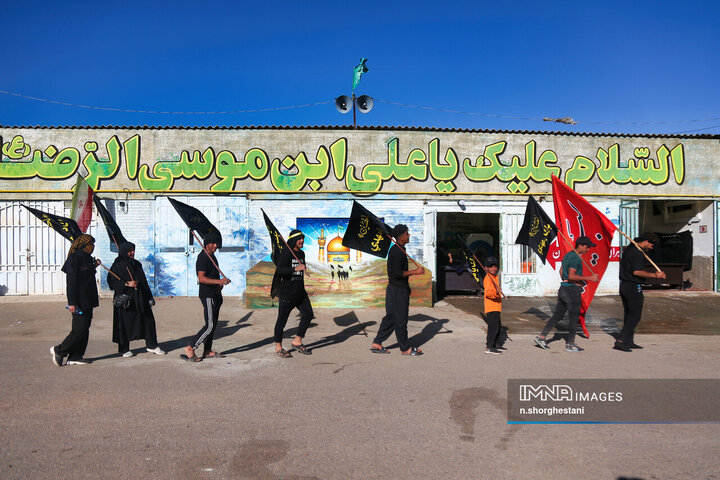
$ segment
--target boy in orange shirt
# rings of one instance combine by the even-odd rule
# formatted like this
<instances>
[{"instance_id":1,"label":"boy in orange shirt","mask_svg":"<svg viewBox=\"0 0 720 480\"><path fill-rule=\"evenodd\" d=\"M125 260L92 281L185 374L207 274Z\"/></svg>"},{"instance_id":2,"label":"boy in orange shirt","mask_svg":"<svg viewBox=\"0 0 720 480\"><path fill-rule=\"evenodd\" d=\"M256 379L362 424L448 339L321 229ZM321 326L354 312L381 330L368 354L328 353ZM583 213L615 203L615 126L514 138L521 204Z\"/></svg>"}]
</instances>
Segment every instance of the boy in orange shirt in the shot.
<instances>
[{"instance_id":1,"label":"boy in orange shirt","mask_svg":"<svg viewBox=\"0 0 720 480\"><path fill-rule=\"evenodd\" d=\"M487 323L486 354L501 354L505 348L496 344L501 327L501 312L502 308L501 304L502 300L501 293L499 289L499 280L498 278L499 264L495 257L489 257L486 262L486 274L483 282L484 294L485 322Z\"/></svg>"}]
</instances>

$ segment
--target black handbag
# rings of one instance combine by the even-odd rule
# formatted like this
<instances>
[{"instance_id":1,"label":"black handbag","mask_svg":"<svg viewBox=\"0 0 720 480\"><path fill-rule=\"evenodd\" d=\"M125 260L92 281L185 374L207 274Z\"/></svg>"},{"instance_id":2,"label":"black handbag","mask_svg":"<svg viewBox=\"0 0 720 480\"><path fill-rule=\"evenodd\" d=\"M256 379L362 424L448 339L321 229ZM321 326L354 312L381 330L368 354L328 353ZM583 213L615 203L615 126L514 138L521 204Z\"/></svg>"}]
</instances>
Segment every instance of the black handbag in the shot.
<instances>
[{"instance_id":1,"label":"black handbag","mask_svg":"<svg viewBox=\"0 0 720 480\"><path fill-rule=\"evenodd\" d=\"M114 307L124 310L127 310L133 307L133 298L128 294L122 293L113 298L113 303Z\"/></svg>"}]
</instances>

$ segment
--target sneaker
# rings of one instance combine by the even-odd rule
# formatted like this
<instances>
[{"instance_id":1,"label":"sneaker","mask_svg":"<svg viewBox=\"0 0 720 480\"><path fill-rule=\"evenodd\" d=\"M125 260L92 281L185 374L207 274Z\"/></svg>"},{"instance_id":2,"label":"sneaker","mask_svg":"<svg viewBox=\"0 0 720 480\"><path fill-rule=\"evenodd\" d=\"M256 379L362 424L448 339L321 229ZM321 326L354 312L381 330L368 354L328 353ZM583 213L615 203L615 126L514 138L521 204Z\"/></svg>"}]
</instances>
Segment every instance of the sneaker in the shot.
<instances>
[{"instance_id":1,"label":"sneaker","mask_svg":"<svg viewBox=\"0 0 720 480\"><path fill-rule=\"evenodd\" d=\"M643 347L634 343L633 343L628 346L632 349L643 349Z\"/></svg>"},{"instance_id":2,"label":"sneaker","mask_svg":"<svg viewBox=\"0 0 720 480\"><path fill-rule=\"evenodd\" d=\"M81 358L79 359L71 360L69 359L66 364L69 365L86 365L90 363L89 361L83 358Z\"/></svg>"},{"instance_id":3,"label":"sneaker","mask_svg":"<svg viewBox=\"0 0 720 480\"><path fill-rule=\"evenodd\" d=\"M133 357L135 354L131 351L130 350L122 354L122 357L126 358Z\"/></svg>"},{"instance_id":4,"label":"sneaker","mask_svg":"<svg viewBox=\"0 0 720 480\"><path fill-rule=\"evenodd\" d=\"M502 351L501 351L496 348L486 348L485 353L488 354L502 354Z\"/></svg>"},{"instance_id":5,"label":"sneaker","mask_svg":"<svg viewBox=\"0 0 720 480\"><path fill-rule=\"evenodd\" d=\"M585 350L575 344L566 344L565 351L568 352L580 352Z\"/></svg>"},{"instance_id":6,"label":"sneaker","mask_svg":"<svg viewBox=\"0 0 720 480\"><path fill-rule=\"evenodd\" d=\"M496 346L498 347L494 347L498 350L503 351L507 351L507 348L503 346Z\"/></svg>"},{"instance_id":7,"label":"sneaker","mask_svg":"<svg viewBox=\"0 0 720 480\"><path fill-rule=\"evenodd\" d=\"M624 343L619 341L615 341L613 348L614 349L625 352L632 352L631 347L630 347Z\"/></svg>"},{"instance_id":8,"label":"sneaker","mask_svg":"<svg viewBox=\"0 0 720 480\"><path fill-rule=\"evenodd\" d=\"M541 348L547 350L545 349L549 349L545 339L541 338L540 336L536 336L534 339L534 342Z\"/></svg>"},{"instance_id":9,"label":"sneaker","mask_svg":"<svg viewBox=\"0 0 720 480\"><path fill-rule=\"evenodd\" d=\"M54 345L50 350L52 357L53 363L58 367L62 366L64 356L56 352L56 348Z\"/></svg>"},{"instance_id":10,"label":"sneaker","mask_svg":"<svg viewBox=\"0 0 720 480\"><path fill-rule=\"evenodd\" d=\"M161 347L157 347L153 349L147 348L147 352L149 353L153 353L157 355L164 355L167 353L160 348Z\"/></svg>"}]
</instances>

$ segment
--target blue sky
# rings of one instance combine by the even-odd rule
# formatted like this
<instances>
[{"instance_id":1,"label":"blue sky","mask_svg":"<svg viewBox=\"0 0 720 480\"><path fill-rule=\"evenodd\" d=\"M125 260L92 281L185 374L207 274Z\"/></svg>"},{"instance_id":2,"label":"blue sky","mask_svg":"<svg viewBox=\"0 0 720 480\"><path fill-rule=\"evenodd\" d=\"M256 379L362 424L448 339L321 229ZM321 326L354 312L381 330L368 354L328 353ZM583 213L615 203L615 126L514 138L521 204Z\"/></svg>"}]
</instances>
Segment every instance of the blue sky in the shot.
<instances>
[{"instance_id":1,"label":"blue sky","mask_svg":"<svg viewBox=\"0 0 720 480\"><path fill-rule=\"evenodd\" d=\"M720 26L720 2L701 1L515 2L374 2L301 1L295 2L193 2L25 1L2 5L0 91L80 105L132 110L216 112L275 108L329 102L307 107L247 113L183 115L105 111L54 104L0 93L0 126L54 125L199 126L227 125L351 125L352 114L340 115L331 103L336 96L351 93L352 68L365 56L369 69L355 93L371 95L376 101L373 112L358 116L358 125L594 132L720 134ZM567 116L578 122L575 126L541 121L543 117L558 118Z\"/></svg>"}]
</instances>

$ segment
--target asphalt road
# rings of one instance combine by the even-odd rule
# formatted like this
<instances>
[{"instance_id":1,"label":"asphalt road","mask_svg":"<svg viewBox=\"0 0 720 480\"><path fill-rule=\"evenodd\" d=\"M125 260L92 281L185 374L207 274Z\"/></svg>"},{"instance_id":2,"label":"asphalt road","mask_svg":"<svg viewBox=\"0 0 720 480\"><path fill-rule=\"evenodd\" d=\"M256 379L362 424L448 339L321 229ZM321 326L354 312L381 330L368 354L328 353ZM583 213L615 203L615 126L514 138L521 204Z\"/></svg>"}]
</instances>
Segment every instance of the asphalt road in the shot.
<instances>
[{"instance_id":1,"label":"asphalt road","mask_svg":"<svg viewBox=\"0 0 720 480\"><path fill-rule=\"evenodd\" d=\"M612 334L622 313L618 298L602 297L589 316L590 338L578 342L587 349L579 354L565 353L557 341L548 352L534 347L531 339L551 311L552 299L509 299L502 318L510 327L509 351L501 355L484 355L484 323L475 313L476 299L451 299L431 308L411 308L410 337L427 352L423 357L403 357L395 347L390 355L372 355L368 348L384 311L319 309L305 340L313 355L282 359L273 355L272 331L276 309L247 310L238 298L225 299L215 344L228 357L194 364L179 360L182 347L202 324L201 302L192 298L160 298L155 309L160 343L169 354L161 357L144 352L143 342L131 343L137 357L120 358L111 339L110 301L104 298L96 311L87 353L92 365L54 367L48 350L68 333L70 320L61 297L0 298L0 435L0 479L72 478L253 479L459 478L560 479L568 478L720 479L720 424L509 425L506 420L507 380L518 378L718 378L720 295L689 293L646 297L648 313L635 340L646 348L629 354L612 350ZM293 313L288 326L295 327L298 319Z\"/></svg>"}]
</instances>

